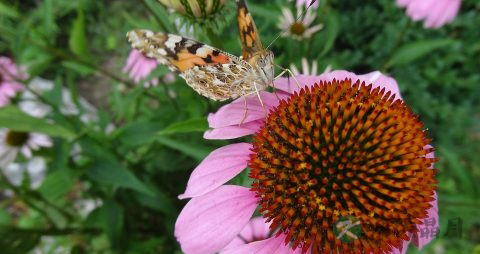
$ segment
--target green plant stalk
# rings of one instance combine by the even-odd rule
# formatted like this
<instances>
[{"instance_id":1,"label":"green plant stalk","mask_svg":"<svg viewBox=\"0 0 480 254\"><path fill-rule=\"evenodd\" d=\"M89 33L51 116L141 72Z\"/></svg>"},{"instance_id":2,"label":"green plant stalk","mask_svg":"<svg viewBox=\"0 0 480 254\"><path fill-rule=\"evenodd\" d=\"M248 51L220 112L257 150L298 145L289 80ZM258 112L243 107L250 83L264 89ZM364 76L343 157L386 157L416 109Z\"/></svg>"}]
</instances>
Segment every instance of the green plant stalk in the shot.
<instances>
[{"instance_id":1,"label":"green plant stalk","mask_svg":"<svg viewBox=\"0 0 480 254\"><path fill-rule=\"evenodd\" d=\"M382 73L386 73L388 72L388 68L387 64L391 58L394 54L397 49L401 46L405 35L411 26L412 22L408 19L406 24L403 29L400 30L397 37L394 45L392 49L387 55L380 68L380 70Z\"/></svg>"},{"instance_id":2,"label":"green plant stalk","mask_svg":"<svg viewBox=\"0 0 480 254\"><path fill-rule=\"evenodd\" d=\"M80 234L84 234L97 235L103 232L101 231L103 230L96 228L61 228L63 229L55 228L48 229L34 228L23 228L11 227L7 227L3 229L5 229L9 231L10 232L26 234L37 234L49 236L59 236L63 235Z\"/></svg>"},{"instance_id":3,"label":"green plant stalk","mask_svg":"<svg viewBox=\"0 0 480 254\"><path fill-rule=\"evenodd\" d=\"M222 41L219 36L215 33L211 27L207 27L206 30L206 34L209 39L213 45L214 46L220 49L223 49L223 45Z\"/></svg>"},{"instance_id":4,"label":"green plant stalk","mask_svg":"<svg viewBox=\"0 0 480 254\"><path fill-rule=\"evenodd\" d=\"M161 18L157 15L155 11L152 10L146 1L147 0L142 0L142 3L151 14L152 14L159 25L162 31L167 32L165 33L170 33L169 29L167 27L163 22ZM158 4L163 8L163 7L159 2Z\"/></svg>"},{"instance_id":5,"label":"green plant stalk","mask_svg":"<svg viewBox=\"0 0 480 254\"><path fill-rule=\"evenodd\" d=\"M28 191L26 194L19 188L11 183L7 177L5 175L1 169L0 171L0 180L4 182L7 186L10 189L14 192L16 197L18 197L30 207L40 213L48 222L52 227L56 228L56 224L55 224L53 219L50 217L46 211L42 209L32 202L28 196Z\"/></svg>"}]
</instances>

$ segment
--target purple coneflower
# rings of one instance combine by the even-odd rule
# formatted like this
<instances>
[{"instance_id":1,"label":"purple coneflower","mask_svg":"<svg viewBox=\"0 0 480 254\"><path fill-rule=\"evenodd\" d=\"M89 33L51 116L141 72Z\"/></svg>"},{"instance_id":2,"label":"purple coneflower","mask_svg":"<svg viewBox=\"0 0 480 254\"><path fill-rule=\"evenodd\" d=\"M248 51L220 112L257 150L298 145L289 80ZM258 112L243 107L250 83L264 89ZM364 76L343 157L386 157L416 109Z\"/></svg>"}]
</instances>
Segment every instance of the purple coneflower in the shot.
<instances>
[{"instance_id":1,"label":"purple coneflower","mask_svg":"<svg viewBox=\"0 0 480 254\"><path fill-rule=\"evenodd\" d=\"M433 218L438 222L438 209L437 204L433 149L421 122L402 100L395 80L375 72L363 76L344 71L335 71L318 76L297 76L302 88L297 87L292 79L280 78L274 86L280 90L274 94L263 91L260 96L269 114L266 119L264 110L256 96L247 97L248 115L244 118L245 109L243 97L227 105L208 117L210 129L203 136L208 139L230 139L252 135L252 141L226 145L210 153L192 173L185 192L179 198L191 198L178 217L175 228L175 235L185 253L329 253L333 251L371 253L405 253L410 242L421 248L433 239L419 237L418 232L424 219ZM342 242L334 236L333 225L339 218L348 215L356 217L361 223L363 234L351 243ZM262 215L270 230L255 241L246 240L239 246L237 241L256 210ZM247 167L253 183L248 187L226 184Z\"/></svg>"},{"instance_id":2,"label":"purple coneflower","mask_svg":"<svg viewBox=\"0 0 480 254\"><path fill-rule=\"evenodd\" d=\"M397 0L396 2L398 6L402 7L406 7L407 15L411 17L415 21L424 20L424 28L438 28L452 21L456 16L460 8L461 0Z\"/></svg>"},{"instance_id":3,"label":"purple coneflower","mask_svg":"<svg viewBox=\"0 0 480 254\"><path fill-rule=\"evenodd\" d=\"M10 103L10 98L14 96L18 92L23 90L24 86L15 79L26 79L27 76L24 74L22 68L15 65L11 59L6 57L0 56L0 108Z\"/></svg>"}]
</instances>

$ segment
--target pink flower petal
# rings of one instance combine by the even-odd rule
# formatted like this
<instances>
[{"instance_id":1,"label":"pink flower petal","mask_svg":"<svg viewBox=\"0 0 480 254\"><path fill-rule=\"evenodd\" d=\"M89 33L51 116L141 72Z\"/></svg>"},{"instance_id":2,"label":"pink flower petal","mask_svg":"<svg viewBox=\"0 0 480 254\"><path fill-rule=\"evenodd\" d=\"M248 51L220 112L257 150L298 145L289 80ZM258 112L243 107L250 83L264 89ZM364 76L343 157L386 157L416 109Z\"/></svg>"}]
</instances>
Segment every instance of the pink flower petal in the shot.
<instances>
[{"instance_id":1,"label":"pink flower petal","mask_svg":"<svg viewBox=\"0 0 480 254\"><path fill-rule=\"evenodd\" d=\"M428 213L428 217L423 220L434 218L433 219L435 220L436 224L436 225L432 227L434 228L439 226L438 205L437 195L435 192L434 196L435 200L431 202L432 207L427 211ZM422 249L425 245L429 244L435 237L430 237L430 235L422 237L421 238L418 232L417 234L415 234L413 238L413 242L418 249ZM420 230L425 228L426 226L422 224L417 224L417 229Z\"/></svg>"},{"instance_id":2,"label":"pink flower petal","mask_svg":"<svg viewBox=\"0 0 480 254\"><path fill-rule=\"evenodd\" d=\"M178 218L175 227L175 235L180 244L183 251L187 254L191 253L200 254L215 253L221 250L236 237L248 222L257 206L257 200L255 193L244 187L237 186L225 185L205 195L191 199L183 209Z\"/></svg>"},{"instance_id":3,"label":"pink flower petal","mask_svg":"<svg viewBox=\"0 0 480 254\"><path fill-rule=\"evenodd\" d=\"M270 231L269 227L271 223L267 223L264 217L256 217L252 219L251 219L249 223L241 232L239 235L244 239L248 241L252 241L256 239L265 239L269 236Z\"/></svg>"},{"instance_id":4,"label":"pink flower petal","mask_svg":"<svg viewBox=\"0 0 480 254\"><path fill-rule=\"evenodd\" d=\"M285 245L285 235L282 234L278 237L272 237L268 239L260 241L253 242L242 246L240 246L222 251L221 254L253 254L251 253L260 254L297 254L301 253L301 249L297 248L294 252L288 245Z\"/></svg>"},{"instance_id":5,"label":"pink flower petal","mask_svg":"<svg viewBox=\"0 0 480 254\"><path fill-rule=\"evenodd\" d=\"M241 137L253 134L261 128L263 123L263 119L261 119L234 126L230 126L217 128L209 130L205 132L203 137L206 139L214 139L212 140L218 139L223 140L228 139L232 139Z\"/></svg>"},{"instance_id":6,"label":"pink flower petal","mask_svg":"<svg viewBox=\"0 0 480 254\"><path fill-rule=\"evenodd\" d=\"M397 6L402 7L408 6L406 5L412 0L397 0L396 2Z\"/></svg>"},{"instance_id":7,"label":"pink flower petal","mask_svg":"<svg viewBox=\"0 0 480 254\"><path fill-rule=\"evenodd\" d=\"M265 218L261 217L254 217L249 222L235 239L226 246L225 249L226 250L240 246L254 241L258 241L263 240L269 238L270 231L269 227L271 223L267 223Z\"/></svg>"},{"instance_id":8,"label":"pink flower petal","mask_svg":"<svg viewBox=\"0 0 480 254\"><path fill-rule=\"evenodd\" d=\"M395 93L395 98L400 99L402 99L397 82L392 78L383 74L379 71L375 71L367 74L361 75L357 75L356 77L367 84L367 85L371 83L373 88L379 87L387 89L385 90L387 91L391 91L394 95ZM354 80L354 78L352 78L352 83Z\"/></svg>"},{"instance_id":9,"label":"pink flower petal","mask_svg":"<svg viewBox=\"0 0 480 254\"><path fill-rule=\"evenodd\" d=\"M322 81L333 81L333 79L339 80L343 80L347 78L351 79L353 83L359 80L368 84L372 83L374 88L377 87L384 87L386 91L390 91L396 95L396 98L401 98L397 82L392 78L385 75L378 71L373 72L366 74L361 75L357 75L351 72L340 70L338 71L334 71L327 73L322 74L319 76L306 76L300 75L296 77L299 82L302 86L311 86ZM275 87L282 90L287 92L292 93L299 90L294 80L291 77L289 81L288 78L280 78L275 81Z\"/></svg>"},{"instance_id":10,"label":"pink flower petal","mask_svg":"<svg viewBox=\"0 0 480 254\"><path fill-rule=\"evenodd\" d=\"M411 19L415 21L424 20L424 28L438 28L450 22L454 19L458 12L461 4L461 0L397 0L396 2L397 6L406 8L406 13Z\"/></svg>"},{"instance_id":11,"label":"pink flower petal","mask_svg":"<svg viewBox=\"0 0 480 254\"><path fill-rule=\"evenodd\" d=\"M247 167L247 163L251 152L252 145L248 143L238 143L225 146L215 150L208 155L195 169L190 176L185 193L179 196L180 199L196 197L203 195L219 187L234 177Z\"/></svg>"},{"instance_id":12,"label":"pink flower petal","mask_svg":"<svg viewBox=\"0 0 480 254\"><path fill-rule=\"evenodd\" d=\"M401 247L397 249L393 249L391 253L392 254L405 254L407 252L408 248L409 245L411 241L409 240L407 241L403 241L402 246L399 246Z\"/></svg>"},{"instance_id":13,"label":"pink flower petal","mask_svg":"<svg viewBox=\"0 0 480 254\"><path fill-rule=\"evenodd\" d=\"M245 115L246 110L245 105L245 98L247 101L247 107L248 109L247 114L243 122L244 123L264 118L270 109L278 105L278 100L274 94L263 91L261 91L260 95L265 108L263 108L256 94L245 97L240 98L222 107L214 114L209 114L208 121L211 128L216 128L229 126L236 125L240 124Z\"/></svg>"}]
</instances>

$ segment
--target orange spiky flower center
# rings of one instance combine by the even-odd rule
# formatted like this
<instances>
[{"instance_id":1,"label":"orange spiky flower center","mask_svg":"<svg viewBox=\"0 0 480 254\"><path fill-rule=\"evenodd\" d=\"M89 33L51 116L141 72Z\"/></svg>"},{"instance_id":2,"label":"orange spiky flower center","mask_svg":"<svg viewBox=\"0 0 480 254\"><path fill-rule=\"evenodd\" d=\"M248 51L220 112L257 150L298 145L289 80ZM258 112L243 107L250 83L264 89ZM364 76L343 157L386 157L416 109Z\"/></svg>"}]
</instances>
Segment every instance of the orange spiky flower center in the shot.
<instances>
[{"instance_id":1,"label":"orange spiky flower center","mask_svg":"<svg viewBox=\"0 0 480 254\"><path fill-rule=\"evenodd\" d=\"M286 101L281 101L279 106L270 113L263 127L254 136L253 152L249 161L250 175L254 180L252 187L259 197L260 211L272 224L270 228L286 235L286 241L294 249L301 247L304 253L310 248L312 253L351 252L373 253L387 252L402 245L403 240L409 240L409 233L416 233L416 224L421 224L421 219L427 217L427 211L431 206L436 185L434 177L436 171L431 168L436 159L426 157L433 149L427 147L431 140L427 138L422 124L404 102L382 89L359 83L352 84L349 79L341 81L322 82L293 95ZM342 242L334 236L333 225L341 216L352 215L360 220L363 233L358 239L350 243Z\"/></svg>"}]
</instances>

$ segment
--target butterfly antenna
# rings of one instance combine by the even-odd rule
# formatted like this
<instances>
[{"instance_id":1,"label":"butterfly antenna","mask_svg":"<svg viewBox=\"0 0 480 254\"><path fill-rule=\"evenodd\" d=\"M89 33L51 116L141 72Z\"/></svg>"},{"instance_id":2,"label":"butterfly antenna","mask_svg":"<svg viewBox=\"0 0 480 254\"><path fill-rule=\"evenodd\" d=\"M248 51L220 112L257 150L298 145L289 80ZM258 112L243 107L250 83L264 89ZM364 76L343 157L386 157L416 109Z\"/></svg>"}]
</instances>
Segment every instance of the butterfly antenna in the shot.
<instances>
[{"instance_id":1,"label":"butterfly antenna","mask_svg":"<svg viewBox=\"0 0 480 254\"><path fill-rule=\"evenodd\" d=\"M295 21L295 23L297 22L305 16L308 9L318 0L312 0L305 10L299 15ZM272 44L281 36L282 36L285 31L282 31L272 40L266 48L267 49L269 49Z\"/></svg>"}]
</instances>

